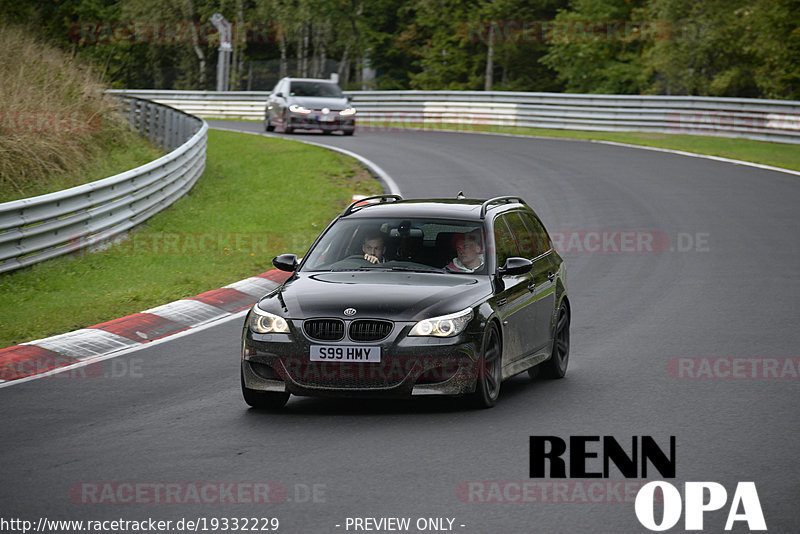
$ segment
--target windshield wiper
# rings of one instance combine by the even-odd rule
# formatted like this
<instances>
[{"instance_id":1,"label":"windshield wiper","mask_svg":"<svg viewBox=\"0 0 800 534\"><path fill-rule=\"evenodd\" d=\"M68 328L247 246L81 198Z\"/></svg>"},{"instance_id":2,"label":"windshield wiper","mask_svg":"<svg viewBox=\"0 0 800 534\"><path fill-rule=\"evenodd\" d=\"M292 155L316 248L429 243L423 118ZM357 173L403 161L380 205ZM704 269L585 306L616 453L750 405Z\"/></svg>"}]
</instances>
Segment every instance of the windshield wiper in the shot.
<instances>
[{"instance_id":1,"label":"windshield wiper","mask_svg":"<svg viewBox=\"0 0 800 534\"><path fill-rule=\"evenodd\" d=\"M418 268L404 267L395 266L389 268L393 271L413 272L428 273L444 273L445 271L441 269L431 267L427 269L422 268Z\"/></svg>"}]
</instances>

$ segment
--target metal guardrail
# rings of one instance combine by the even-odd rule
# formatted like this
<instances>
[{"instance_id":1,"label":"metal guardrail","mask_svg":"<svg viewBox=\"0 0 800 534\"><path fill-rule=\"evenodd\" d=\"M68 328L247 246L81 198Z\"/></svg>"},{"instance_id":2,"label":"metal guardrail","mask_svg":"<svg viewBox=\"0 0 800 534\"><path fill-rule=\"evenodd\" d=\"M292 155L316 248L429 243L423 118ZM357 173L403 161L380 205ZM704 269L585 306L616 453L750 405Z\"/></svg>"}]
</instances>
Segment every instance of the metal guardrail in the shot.
<instances>
[{"instance_id":1,"label":"metal guardrail","mask_svg":"<svg viewBox=\"0 0 800 534\"><path fill-rule=\"evenodd\" d=\"M141 223L170 205L190 190L205 168L208 124L204 121L177 109L126 95L120 95L120 106L133 128L170 153L142 166L107 178L61 191L0 204L0 272L9 271L94 245L102 244Z\"/></svg>"},{"instance_id":2,"label":"metal guardrail","mask_svg":"<svg viewBox=\"0 0 800 534\"><path fill-rule=\"evenodd\" d=\"M791 101L681 96L598 95L556 93L418 91L358 91L347 93L358 110L357 125L387 123L412 126L423 124L429 126L458 124L464 130L473 125L495 125L540 128L609 131L638 131L748 138L758 140L800 143L800 101ZM219 92L140 90L111 91L111 93L138 96L174 106L187 112L207 118L237 118L263 120L267 92Z\"/></svg>"}]
</instances>

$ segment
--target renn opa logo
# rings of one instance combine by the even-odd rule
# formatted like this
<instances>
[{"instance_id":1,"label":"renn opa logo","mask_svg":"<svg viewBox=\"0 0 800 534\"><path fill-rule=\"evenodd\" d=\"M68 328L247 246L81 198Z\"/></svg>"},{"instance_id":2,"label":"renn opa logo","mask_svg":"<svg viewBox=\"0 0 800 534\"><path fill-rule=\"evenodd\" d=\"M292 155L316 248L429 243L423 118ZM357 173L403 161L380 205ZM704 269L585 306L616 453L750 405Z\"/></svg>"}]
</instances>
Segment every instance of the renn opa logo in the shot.
<instances>
[{"instance_id":1,"label":"renn opa logo","mask_svg":"<svg viewBox=\"0 0 800 534\"><path fill-rule=\"evenodd\" d=\"M608 478L612 465L626 478L647 477L648 466L652 466L663 478L676 478L676 436L670 436L667 454L651 436L633 436L627 450L612 436L590 436L570 436L568 442L558 436L530 436L530 478ZM665 481L652 481L642 486L635 499L635 515L643 526L652 531L666 531L678 524L683 513L685 517L685 531L701 531L704 527L704 514L721 510L728 504L728 492L723 485L716 482L685 482L683 496L673 484ZM745 523L750 531L767 530L766 524L756 487L754 482L739 482L731 498L724 529L729 532L737 522ZM656 518L655 502L663 502L663 510L660 518ZM570 460L568 471L564 456ZM657 497L657 490L662 495Z\"/></svg>"}]
</instances>

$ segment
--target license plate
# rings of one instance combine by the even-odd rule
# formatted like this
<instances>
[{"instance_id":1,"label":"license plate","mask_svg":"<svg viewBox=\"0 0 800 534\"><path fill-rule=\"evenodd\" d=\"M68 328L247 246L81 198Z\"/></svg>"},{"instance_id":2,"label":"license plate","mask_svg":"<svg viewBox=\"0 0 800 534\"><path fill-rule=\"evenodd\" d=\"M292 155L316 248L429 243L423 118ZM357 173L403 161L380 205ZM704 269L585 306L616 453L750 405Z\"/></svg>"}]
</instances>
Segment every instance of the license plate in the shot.
<instances>
[{"instance_id":1,"label":"license plate","mask_svg":"<svg viewBox=\"0 0 800 534\"><path fill-rule=\"evenodd\" d=\"M333 116L326 115L322 115L317 117L318 121L325 122L331 122L335 119L334 118Z\"/></svg>"},{"instance_id":2,"label":"license plate","mask_svg":"<svg viewBox=\"0 0 800 534\"><path fill-rule=\"evenodd\" d=\"M324 362L329 361L354 362L380 363L380 347L374 346L328 346L312 345L310 353L310 361Z\"/></svg>"}]
</instances>

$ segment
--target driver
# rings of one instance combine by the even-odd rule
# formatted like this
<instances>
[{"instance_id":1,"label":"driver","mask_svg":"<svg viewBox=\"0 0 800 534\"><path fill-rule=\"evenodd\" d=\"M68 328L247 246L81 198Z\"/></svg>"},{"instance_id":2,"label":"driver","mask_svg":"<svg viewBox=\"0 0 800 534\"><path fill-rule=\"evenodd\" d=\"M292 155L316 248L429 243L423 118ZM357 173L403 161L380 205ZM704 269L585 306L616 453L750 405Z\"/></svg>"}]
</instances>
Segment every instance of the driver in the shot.
<instances>
[{"instance_id":1,"label":"driver","mask_svg":"<svg viewBox=\"0 0 800 534\"><path fill-rule=\"evenodd\" d=\"M362 242L362 251L364 254L364 259L374 264L379 263L384 263L385 261L384 255L386 250L384 235L378 232L374 232L366 235Z\"/></svg>"}]
</instances>

